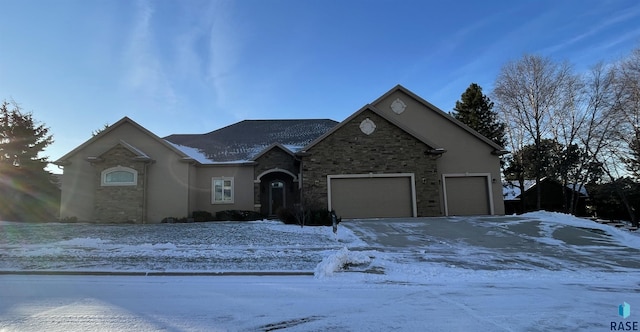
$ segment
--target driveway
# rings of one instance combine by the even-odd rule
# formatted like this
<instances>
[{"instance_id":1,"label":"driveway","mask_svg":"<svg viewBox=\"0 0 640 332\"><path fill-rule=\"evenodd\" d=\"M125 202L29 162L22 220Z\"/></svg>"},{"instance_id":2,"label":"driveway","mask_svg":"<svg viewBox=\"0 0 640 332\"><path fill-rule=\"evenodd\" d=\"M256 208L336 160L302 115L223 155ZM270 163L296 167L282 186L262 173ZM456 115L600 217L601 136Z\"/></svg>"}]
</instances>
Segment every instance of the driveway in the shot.
<instances>
[{"instance_id":1,"label":"driveway","mask_svg":"<svg viewBox=\"0 0 640 332\"><path fill-rule=\"evenodd\" d=\"M527 217L504 216L502 217L456 217L401 219L359 220L345 221L339 225L347 228L363 240L367 244L350 250L370 251L375 257L375 252L383 253L387 257L395 257L396 262L408 262L441 264L463 268L486 270L518 269L579 270L587 269L597 271L637 271L640 267L640 249L637 244L640 237L627 231L585 220L583 224L573 225Z\"/></svg>"},{"instance_id":2,"label":"driveway","mask_svg":"<svg viewBox=\"0 0 640 332\"><path fill-rule=\"evenodd\" d=\"M482 217L420 218L369 220L346 220L341 223L337 235L333 234L330 227L300 227L272 221L142 225L44 224L0 223L0 257L0 271L68 272L169 273L220 273L231 272L254 273L311 273L321 261L345 247L350 251L357 251L370 257L371 264L350 267L355 270L383 273L395 268L418 267L426 269L445 266L471 270L531 270L535 269L581 271L638 271L640 264L640 235L591 222L561 215L548 214L541 217Z\"/></svg>"}]
</instances>

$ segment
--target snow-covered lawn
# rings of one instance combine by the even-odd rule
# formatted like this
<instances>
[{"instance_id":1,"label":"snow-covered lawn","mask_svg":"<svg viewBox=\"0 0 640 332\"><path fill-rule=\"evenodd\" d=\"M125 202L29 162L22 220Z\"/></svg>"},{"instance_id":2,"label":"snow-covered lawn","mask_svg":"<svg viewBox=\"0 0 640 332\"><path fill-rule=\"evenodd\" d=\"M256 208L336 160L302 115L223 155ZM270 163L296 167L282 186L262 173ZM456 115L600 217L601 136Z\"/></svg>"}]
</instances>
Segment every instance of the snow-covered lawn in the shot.
<instances>
[{"instance_id":1,"label":"snow-covered lawn","mask_svg":"<svg viewBox=\"0 0 640 332\"><path fill-rule=\"evenodd\" d=\"M98 271L121 272L181 272L198 271L202 272L249 271L312 271L321 260L332 251L358 240L345 231L337 238L327 227L297 227L274 221L253 222L224 222L176 224L126 225L64 224L34 224L6 223L0 224L4 236L0 241L0 270Z\"/></svg>"},{"instance_id":2,"label":"snow-covered lawn","mask_svg":"<svg viewBox=\"0 0 640 332\"><path fill-rule=\"evenodd\" d=\"M390 330L473 331L562 331L571 330L608 331L640 320L640 235L560 214L540 212L522 216L344 221L335 236L329 228L287 226L274 222L143 225L104 225L0 223L0 271L126 272L133 276L59 275L0 275L0 331L268 331L284 329L288 331L373 331ZM179 272L309 272L309 276L174 276ZM631 304L631 317L619 317L618 306L624 302Z\"/></svg>"}]
</instances>

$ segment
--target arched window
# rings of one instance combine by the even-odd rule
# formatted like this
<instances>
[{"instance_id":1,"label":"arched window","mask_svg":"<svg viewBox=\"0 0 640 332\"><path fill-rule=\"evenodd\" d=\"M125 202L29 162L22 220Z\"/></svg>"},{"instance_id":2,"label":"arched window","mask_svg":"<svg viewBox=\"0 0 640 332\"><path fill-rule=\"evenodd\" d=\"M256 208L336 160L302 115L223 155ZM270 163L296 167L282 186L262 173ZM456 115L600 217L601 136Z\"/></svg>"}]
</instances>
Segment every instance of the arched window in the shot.
<instances>
[{"instance_id":1,"label":"arched window","mask_svg":"<svg viewBox=\"0 0 640 332\"><path fill-rule=\"evenodd\" d=\"M101 186L133 186L137 185L137 178L138 172L134 169L128 167L119 166L115 167L109 168L101 172Z\"/></svg>"}]
</instances>

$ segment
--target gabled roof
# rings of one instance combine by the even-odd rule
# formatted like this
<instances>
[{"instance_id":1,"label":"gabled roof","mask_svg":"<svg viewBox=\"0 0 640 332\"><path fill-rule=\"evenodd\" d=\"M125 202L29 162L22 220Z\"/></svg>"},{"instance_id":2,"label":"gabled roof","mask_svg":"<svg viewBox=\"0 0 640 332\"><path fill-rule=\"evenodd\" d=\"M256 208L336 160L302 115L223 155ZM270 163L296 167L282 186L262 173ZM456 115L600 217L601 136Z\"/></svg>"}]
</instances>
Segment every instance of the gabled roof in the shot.
<instances>
[{"instance_id":1,"label":"gabled roof","mask_svg":"<svg viewBox=\"0 0 640 332\"><path fill-rule=\"evenodd\" d=\"M374 105L387 98L392 94L398 91L401 91L433 111L437 114L461 128L493 148L495 154L504 154L509 153L505 149L479 133L475 130L466 125L427 101L399 84L371 103Z\"/></svg>"},{"instance_id":2,"label":"gabled roof","mask_svg":"<svg viewBox=\"0 0 640 332\"><path fill-rule=\"evenodd\" d=\"M307 151L345 125L365 111L371 111L403 130L415 138L421 141L431 148L440 152L441 153L446 151L441 147L432 142L422 135L408 128L393 118L388 116L383 112L379 110L371 104L367 104L359 110L340 123L332 129L312 142L301 150L302 153Z\"/></svg>"},{"instance_id":3,"label":"gabled roof","mask_svg":"<svg viewBox=\"0 0 640 332\"><path fill-rule=\"evenodd\" d=\"M194 148L198 150L209 159L215 162L238 162L254 160L266 150L272 149L274 144L279 144L291 152L295 152L336 126L338 122L328 119L299 119L295 120L245 120L205 134L176 134L165 137L164 139L174 144Z\"/></svg>"},{"instance_id":4,"label":"gabled roof","mask_svg":"<svg viewBox=\"0 0 640 332\"><path fill-rule=\"evenodd\" d=\"M111 147L107 148L107 149L96 156L89 156L88 159L90 160L101 159L102 156L115 147L119 146L123 147L135 155L134 159L140 161L150 161L152 160L146 153L121 139L120 141Z\"/></svg>"},{"instance_id":5,"label":"gabled roof","mask_svg":"<svg viewBox=\"0 0 640 332\"><path fill-rule=\"evenodd\" d=\"M146 134L159 143L165 146L179 155L184 158L188 158L190 157L175 147L140 125L128 117L125 116L114 124L108 127L82 144L55 161L54 164L59 165L63 165L68 164L68 159L84 148L106 135L125 123L131 124L132 126ZM144 153L131 145L121 140L120 143L127 148L129 148L135 154L139 155Z\"/></svg>"},{"instance_id":6,"label":"gabled roof","mask_svg":"<svg viewBox=\"0 0 640 332\"><path fill-rule=\"evenodd\" d=\"M286 147L279 143L274 143L263 150L252 158L252 161L254 161L273 149L278 148L285 152L286 153L294 157L294 153L301 149L297 147L293 147L289 146L293 149L290 149Z\"/></svg>"}]
</instances>

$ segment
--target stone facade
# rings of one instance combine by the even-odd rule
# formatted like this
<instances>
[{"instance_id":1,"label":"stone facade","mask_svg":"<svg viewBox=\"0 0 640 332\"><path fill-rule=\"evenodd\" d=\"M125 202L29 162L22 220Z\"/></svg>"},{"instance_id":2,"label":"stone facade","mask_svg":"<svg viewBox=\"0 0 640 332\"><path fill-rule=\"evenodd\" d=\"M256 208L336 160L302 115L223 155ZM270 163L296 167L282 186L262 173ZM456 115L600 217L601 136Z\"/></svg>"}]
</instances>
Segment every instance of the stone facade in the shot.
<instances>
[{"instance_id":1,"label":"stone facade","mask_svg":"<svg viewBox=\"0 0 640 332\"><path fill-rule=\"evenodd\" d=\"M274 147L255 160L257 164L254 168L254 177L256 180L258 176L264 172L275 168L287 170L289 172L296 175L299 171L295 158L290 154L284 151L278 147Z\"/></svg>"},{"instance_id":2,"label":"stone facade","mask_svg":"<svg viewBox=\"0 0 640 332\"><path fill-rule=\"evenodd\" d=\"M327 182L327 175L356 174L415 173L417 216L441 216L440 189L436 161L437 157L425 153L432 148L371 110L364 110L327 137L310 148L302 157L302 176L305 205L314 208L328 207ZM371 122L376 127L371 130Z\"/></svg>"},{"instance_id":3,"label":"stone facade","mask_svg":"<svg viewBox=\"0 0 640 332\"><path fill-rule=\"evenodd\" d=\"M258 181L258 177L265 172L277 169L286 171L297 177L299 170L299 163L294 156L278 147L274 147L255 160L257 163L254 167L254 193L255 211L266 215L270 214L269 212L268 186L271 181L276 180L280 180L284 182L287 189L286 192L287 197L286 206L290 208L299 202L299 197L298 182L290 175L285 172L274 171L266 174Z\"/></svg>"},{"instance_id":4,"label":"stone facade","mask_svg":"<svg viewBox=\"0 0 640 332\"><path fill-rule=\"evenodd\" d=\"M144 222L144 210L145 206L144 202L145 172L145 163L142 161L134 161L135 154L121 145L117 145L105 153L99 158L102 160L94 164L96 174L95 178L97 182L96 187L94 211L94 218L96 222L110 223L129 222L140 223ZM137 184L124 186L104 186L102 183L102 172L107 169L119 166L131 168L137 171Z\"/></svg>"}]
</instances>

